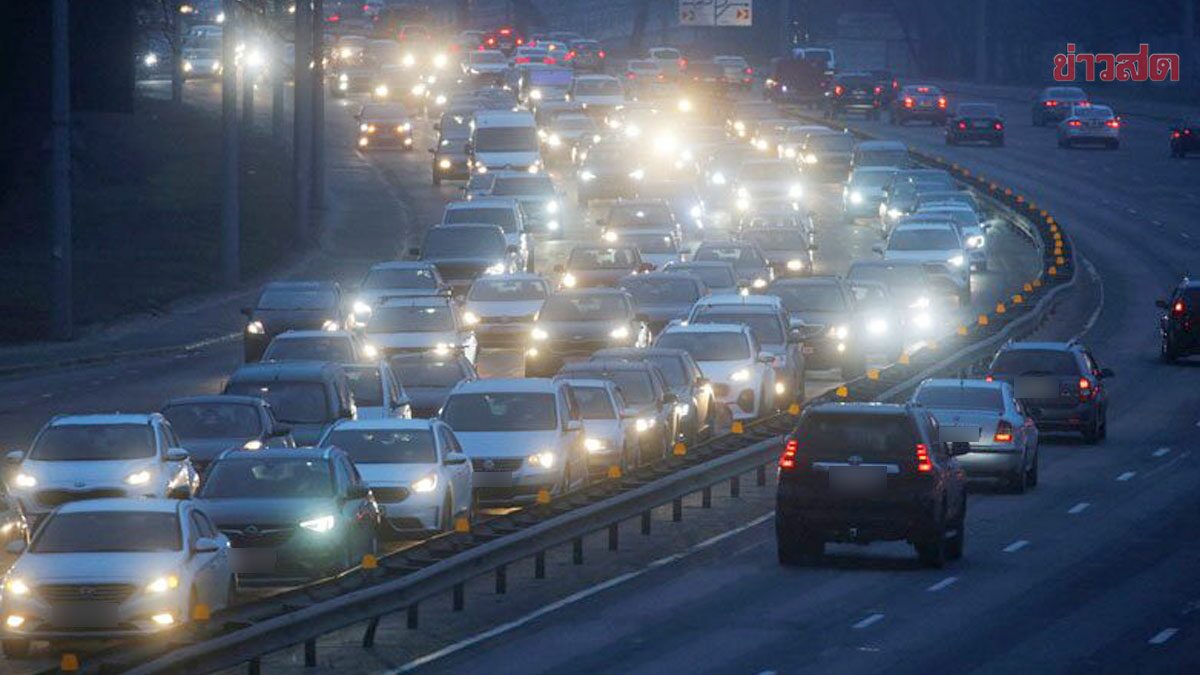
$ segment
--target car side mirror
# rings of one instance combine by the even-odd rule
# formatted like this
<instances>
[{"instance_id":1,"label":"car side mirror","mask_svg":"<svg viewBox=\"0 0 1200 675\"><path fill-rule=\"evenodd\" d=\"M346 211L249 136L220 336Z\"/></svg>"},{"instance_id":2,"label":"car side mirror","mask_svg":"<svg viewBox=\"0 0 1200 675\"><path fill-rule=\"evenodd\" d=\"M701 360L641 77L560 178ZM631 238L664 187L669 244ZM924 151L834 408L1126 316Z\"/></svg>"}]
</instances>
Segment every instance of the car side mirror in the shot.
<instances>
[{"instance_id":1,"label":"car side mirror","mask_svg":"<svg viewBox=\"0 0 1200 675\"><path fill-rule=\"evenodd\" d=\"M435 154L436 153L436 149L431 147L426 150L431 154Z\"/></svg>"},{"instance_id":2,"label":"car side mirror","mask_svg":"<svg viewBox=\"0 0 1200 675\"><path fill-rule=\"evenodd\" d=\"M24 451L20 450L12 450L5 455L5 460L8 465L18 465L24 460Z\"/></svg>"},{"instance_id":3,"label":"car side mirror","mask_svg":"<svg viewBox=\"0 0 1200 675\"><path fill-rule=\"evenodd\" d=\"M363 499L367 497L369 493L369 488L364 484L358 483L349 486L346 491L346 500L352 500Z\"/></svg>"},{"instance_id":4,"label":"car side mirror","mask_svg":"<svg viewBox=\"0 0 1200 675\"><path fill-rule=\"evenodd\" d=\"M344 419L352 419L355 415L353 407L341 407L338 412L338 417Z\"/></svg>"},{"instance_id":5,"label":"car side mirror","mask_svg":"<svg viewBox=\"0 0 1200 675\"><path fill-rule=\"evenodd\" d=\"M419 257L421 254L421 247L410 247L408 250L409 255L415 257Z\"/></svg>"},{"instance_id":6,"label":"car side mirror","mask_svg":"<svg viewBox=\"0 0 1200 675\"><path fill-rule=\"evenodd\" d=\"M949 444L949 454L953 456L959 456L967 454L972 450L968 442L953 442Z\"/></svg>"},{"instance_id":7,"label":"car side mirror","mask_svg":"<svg viewBox=\"0 0 1200 675\"><path fill-rule=\"evenodd\" d=\"M181 462L186 460L190 457L188 451L182 448L168 448L166 452L166 457L167 461L176 462Z\"/></svg>"},{"instance_id":8,"label":"car side mirror","mask_svg":"<svg viewBox=\"0 0 1200 675\"><path fill-rule=\"evenodd\" d=\"M696 379L696 386L701 387L707 386L710 384L710 380L706 377L700 377Z\"/></svg>"},{"instance_id":9,"label":"car side mirror","mask_svg":"<svg viewBox=\"0 0 1200 675\"><path fill-rule=\"evenodd\" d=\"M26 548L26 544L24 540L20 539L16 539L7 543L5 549L7 553L14 555L18 555L24 552Z\"/></svg>"},{"instance_id":10,"label":"car side mirror","mask_svg":"<svg viewBox=\"0 0 1200 675\"><path fill-rule=\"evenodd\" d=\"M292 431L291 426L286 424L276 424L271 432L271 436L276 438L283 437L290 435Z\"/></svg>"},{"instance_id":11,"label":"car side mirror","mask_svg":"<svg viewBox=\"0 0 1200 675\"><path fill-rule=\"evenodd\" d=\"M663 396L662 400L664 404L670 405L674 404L678 402L678 397L672 392L666 392Z\"/></svg>"},{"instance_id":12,"label":"car side mirror","mask_svg":"<svg viewBox=\"0 0 1200 675\"><path fill-rule=\"evenodd\" d=\"M757 357L757 361L766 364L775 364L775 358L772 354L766 353L760 353Z\"/></svg>"},{"instance_id":13,"label":"car side mirror","mask_svg":"<svg viewBox=\"0 0 1200 675\"><path fill-rule=\"evenodd\" d=\"M191 548L193 554L204 553L212 553L217 552L220 548L220 544L216 539L209 537L199 537L193 544Z\"/></svg>"},{"instance_id":14,"label":"car side mirror","mask_svg":"<svg viewBox=\"0 0 1200 675\"><path fill-rule=\"evenodd\" d=\"M453 466L465 464L467 460L467 456L463 453L459 452L451 452L446 454L443 460L443 464L449 466Z\"/></svg>"},{"instance_id":15,"label":"car side mirror","mask_svg":"<svg viewBox=\"0 0 1200 675\"><path fill-rule=\"evenodd\" d=\"M440 122L435 122L433 125L433 129L436 131L440 131L441 127Z\"/></svg>"},{"instance_id":16,"label":"car side mirror","mask_svg":"<svg viewBox=\"0 0 1200 675\"><path fill-rule=\"evenodd\" d=\"M1169 307L1169 303L1164 300L1155 300L1155 306L1159 308L1166 309Z\"/></svg>"},{"instance_id":17,"label":"car side mirror","mask_svg":"<svg viewBox=\"0 0 1200 675\"><path fill-rule=\"evenodd\" d=\"M1115 376L1115 372L1110 368L1105 367L1100 369L1098 374L1101 379L1111 378Z\"/></svg>"}]
</instances>

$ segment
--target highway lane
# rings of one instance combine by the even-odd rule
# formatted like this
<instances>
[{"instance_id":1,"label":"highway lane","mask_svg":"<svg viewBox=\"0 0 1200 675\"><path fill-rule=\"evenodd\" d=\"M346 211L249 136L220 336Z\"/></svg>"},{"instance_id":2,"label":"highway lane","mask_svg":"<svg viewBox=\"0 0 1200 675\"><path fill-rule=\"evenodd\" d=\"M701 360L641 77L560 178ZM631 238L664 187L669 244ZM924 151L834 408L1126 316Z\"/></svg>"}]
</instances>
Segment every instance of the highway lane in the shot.
<instances>
[{"instance_id":1,"label":"highway lane","mask_svg":"<svg viewBox=\"0 0 1200 675\"><path fill-rule=\"evenodd\" d=\"M1104 445L1089 447L1067 438L1043 438L1041 482L1034 492L1020 497L983 492L971 498L966 559L941 571L917 569L906 545L832 546L831 561L815 569L783 570L775 562L772 528L765 523L727 541L723 552L681 561L430 665L426 670L508 672L553 672L568 669L595 672L830 672L1010 672L1018 668L1044 672L1194 672L1197 666L1196 565L1196 427L1200 420L1200 399L1193 367L1159 365L1153 303L1197 257L1191 216L1198 186L1193 165L1166 158L1164 137L1156 125L1130 123L1120 151L1058 150L1051 130L1027 127L1023 106L1000 102L1009 117L1007 148L945 148L938 129L850 123L946 157L1014 188L1054 213L1101 276L1105 304L1085 337L1101 361L1118 372L1110 384L1110 437ZM1044 336L1060 339L1073 335L1089 314L1084 310L1071 325L1053 325Z\"/></svg>"}]
</instances>

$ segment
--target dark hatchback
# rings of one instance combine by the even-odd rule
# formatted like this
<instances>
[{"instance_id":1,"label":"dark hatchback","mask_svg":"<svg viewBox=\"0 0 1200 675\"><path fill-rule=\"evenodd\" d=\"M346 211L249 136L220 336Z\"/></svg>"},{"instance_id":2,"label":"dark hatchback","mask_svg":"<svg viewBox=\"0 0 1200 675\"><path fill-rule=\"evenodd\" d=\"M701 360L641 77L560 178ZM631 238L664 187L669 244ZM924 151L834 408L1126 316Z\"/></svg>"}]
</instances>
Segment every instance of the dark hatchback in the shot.
<instances>
[{"instance_id":1,"label":"dark hatchback","mask_svg":"<svg viewBox=\"0 0 1200 675\"><path fill-rule=\"evenodd\" d=\"M718 411L714 393L712 387L689 352L682 349L649 347L645 348L614 348L597 351L592 355L592 359L615 359L631 361L645 361L658 366L668 387L675 393L680 421L679 434L689 446L711 437L715 429Z\"/></svg>"},{"instance_id":2,"label":"dark hatchback","mask_svg":"<svg viewBox=\"0 0 1200 675\"><path fill-rule=\"evenodd\" d=\"M954 145L966 142L982 142L996 146L1003 146L1005 142L1005 126L997 105L989 103L962 103L957 106L954 113L947 121L945 133L945 141L947 145Z\"/></svg>"},{"instance_id":3,"label":"dark hatchback","mask_svg":"<svg viewBox=\"0 0 1200 675\"><path fill-rule=\"evenodd\" d=\"M428 354L400 354L389 357L388 362L409 398L412 418L430 418L436 416L453 388L460 382L478 380L478 375L472 363L462 353L440 359L432 357Z\"/></svg>"},{"instance_id":4,"label":"dark hatchback","mask_svg":"<svg viewBox=\"0 0 1200 675\"><path fill-rule=\"evenodd\" d=\"M962 556L965 541L966 475L953 455L967 449L939 442L937 422L923 406L868 403L822 403L805 409L795 430L787 436L780 460L775 523L780 564L796 565L821 557L827 542L868 543L874 541L902 540L914 545L921 563L936 568Z\"/></svg>"},{"instance_id":5,"label":"dark hatchback","mask_svg":"<svg viewBox=\"0 0 1200 675\"><path fill-rule=\"evenodd\" d=\"M456 224L452 225L438 225L429 229L421 247L409 249L410 254L418 256L420 260L434 264L442 278L448 283L455 294L465 293L476 278L488 274L499 274L514 271L516 253L508 246L503 229L497 225L479 224Z\"/></svg>"},{"instance_id":6,"label":"dark hatchback","mask_svg":"<svg viewBox=\"0 0 1200 675\"><path fill-rule=\"evenodd\" d=\"M351 419L354 415L353 396L345 373L340 365L320 362L281 362L245 365L234 371L222 393L243 396L260 397L270 404L276 419L290 427L292 435L298 445L313 445L321 437L326 427L341 419Z\"/></svg>"},{"instance_id":7,"label":"dark hatchback","mask_svg":"<svg viewBox=\"0 0 1200 675\"><path fill-rule=\"evenodd\" d=\"M826 93L826 116L835 118L850 112L860 113L871 119L879 119L883 103L883 90L872 75L865 73L843 73L834 76Z\"/></svg>"},{"instance_id":8,"label":"dark hatchback","mask_svg":"<svg viewBox=\"0 0 1200 675\"><path fill-rule=\"evenodd\" d=\"M646 323L652 333L659 333L670 321L686 318L694 302L709 293L708 289L699 278L689 275L658 272L625 276L618 284L636 300L638 318Z\"/></svg>"},{"instance_id":9,"label":"dark hatchback","mask_svg":"<svg viewBox=\"0 0 1200 675\"><path fill-rule=\"evenodd\" d=\"M1164 362L1172 362L1179 358L1200 353L1200 280L1193 280L1185 278L1174 290L1168 300L1157 301L1156 305L1165 311L1160 320L1161 357Z\"/></svg>"},{"instance_id":10,"label":"dark hatchback","mask_svg":"<svg viewBox=\"0 0 1200 675\"><path fill-rule=\"evenodd\" d=\"M997 353L989 367L987 378L1006 381L1013 385L1015 394L1042 432L1079 432L1090 445L1106 438L1108 395L1103 380L1113 376L1113 370L1099 367L1090 351L1077 341L1065 342L1015 342L1007 344Z\"/></svg>"},{"instance_id":11,"label":"dark hatchback","mask_svg":"<svg viewBox=\"0 0 1200 675\"><path fill-rule=\"evenodd\" d=\"M241 309L248 321L243 329L244 358L247 363L260 360L267 346L275 336L290 330L327 330L334 331L343 329L348 319L346 303L340 286L334 282L301 281L272 282L265 285L254 306Z\"/></svg>"},{"instance_id":12,"label":"dark hatchback","mask_svg":"<svg viewBox=\"0 0 1200 675\"><path fill-rule=\"evenodd\" d=\"M623 290L597 288L555 293L549 296L538 314L524 358L526 377L544 377L552 375L569 359L584 359L601 348L630 346L643 347L649 342L649 332L645 324L637 318L635 300Z\"/></svg>"},{"instance_id":13,"label":"dark hatchback","mask_svg":"<svg viewBox=\"0 0 1200 675\"><path fill-rule=\"evenodd\" d=\"M232 449L260 449L264 447L295 447L289 426L276 420L270 405L262 398L251 396L225 395L208 395L171 399L159 410L169 422L186 450L193 465L201 474L209 463L224 451Z\"/></svg>"},{"instance_id":14,"label":"dark hatchback","mask_svg":"<svg viewBox=\"0 0 1200 675\"><path fill-rule=\"evenodd\" d=\"M1190 153L1200 152L1200 116L1184 119L1179 119L1172 122L1169 129L1170 153L1171 157L1181 158Z\"/></svg>"}]
</instances>

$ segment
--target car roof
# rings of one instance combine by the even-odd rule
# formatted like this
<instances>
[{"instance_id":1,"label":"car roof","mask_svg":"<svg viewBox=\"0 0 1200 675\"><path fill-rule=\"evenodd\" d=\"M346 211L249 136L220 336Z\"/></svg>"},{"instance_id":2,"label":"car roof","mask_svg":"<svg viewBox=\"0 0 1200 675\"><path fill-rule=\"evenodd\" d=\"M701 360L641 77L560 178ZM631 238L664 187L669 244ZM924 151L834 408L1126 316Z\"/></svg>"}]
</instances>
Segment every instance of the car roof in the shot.
<instances>
[{"instance_id":1,"label":"car roof","mask_svg":"<svg viewBox=\"0 0 1200 675\"><path fill-rule=\"evenodd\" d=\"M905 404L892 404L873 402L823 402L811 405L807 408L806 413L817 412L831 414L864 414L887 415L907 415L912 408Z\"/></svg>"},{"instance_id":2,"label":"car roof","mask_svg":"<svg viewBox=\"0 0 1200 675\"><path fill-rule=\"evenodd\" d=\"M142 424L149 425L154 413L100 413L95 414L60 415L53 418L49 424L55 426L65 426L86 425L90 426L101 425L119 425Z\"/></svg>"},{"instance_id":3,"label":"car roof","mask_svg":"<svg viewBox=\"0 0 1200 675\"><path fill-rule=\"evenodd\" d=\"M273 281L264 284L263 290L316 290L333 289L337 286L336 282L326 281Z\"/></svg>"},{"instance_id":4,"label":"car roof","mask_svg":"<svg viewBox=\"0 0 1200 675\"><path fill-rule=\"evenodd\" d=\"M586 288L564 289L550 294L550 297L558 296L569 297L598 296L617 296L624 297L629 294L622 289L605 287L588 287Z\"/></svg>"},{"instance_id":5,"label":"car roof","mask_svg":"<svg viewBox=\"0 0 1200 675\"><path fill-rule=\"evenodd\" d=\"M252 396L234 395L215 394L211 395L203 395L180 397L170 399L164 403L163 408L182 405L220 404L237 405L264 406L266 401L261 398Z\"/></svg>"},{"instance_id":6,"label":"car roof","mask_svg":"<svg viewBox=\"0 0 1200 675\"><path fill-rule=\"evenodd\" d=\"M57 514L78 513L90 513L102 511L141 512L162 513L176 513L183 503L179 500L171 499L143 498L103 498L101 499L89 499L65 503L57 508Z\"/></svg>"},{"instance_id":7,"label":"car roof","mask_svg":"<svg viewBox=\"0 0 1200 675\"><path fill-rule=\"evenodd\" d=\"M677 283L682 280L688 280L692 281L694 285L703 286L703 282L697 277L693 275L680 274L658 271L626 275L617 283L622 283L630 279L642 281L668 281L672 283Z\"/></svg>"},{"instance_id":8,"label":"car roof","mask_svg":"<svg viewBox=\"0 0 1200 675\"><path fill-rule=\"evenodd\" d=\"M452 301L448 298L444 296L406 296L402 297L390 297L385 299L380 305L381 308L397 307L449 307Z\"/></svg>"},{"instance_id":9,"label":"car roof","mask_svg":"<svg viewBox=\"0 0 1200 675\"><path fill-rule=\"evenodd\" d=\"M582 387L605 388L616 387L611 380L588 377L577 377L568 372L561 372L554 377L554 381L564 381L573 387Z\"/></svg>"},{"instance_id":10,"label":"car roof","mask_svg":"<svg viewBox=\"0 0 1200 675\"><path fill-rule=\"evenodd\" d=\"M777 296L761 294L742 295L735 293L719 293L700 298L695 302L696 306L750 307L757 308L761 307L776 308L782 306L782 301Z\"/></svg>"},{"instance_id":11,"label":"car roof","mask_svg":"<svg viewBox=\"0 0 1200 675\"><path fill-rule=\"evenodd\" d=\"M581 75L574 77L575 81L617 81L617 78L613 76L607 75L591 74L593 75Z\"/></svg>"},{"instance_id":12,"label":"car roof","mask_svg":"<svg viewBox=\"0 0 1200 675\"><path fill-rule=\"evenodd\" d=\"M957 232L957 228L950 220L925 220L927 221L906 222L902 222L896 225L893 229L893 233L897 231L922 230L951 230Z\"/></svg>"},{"instance_id":13,"label":"car roof","mask_svg":"<svg viewBox=\"0 0 1200 675\"><path fill-rule=\"evenodd\" d=\"M470 229L481 230L486 229L494 232L498 232L503 236L503 230L501 226L495 224L481 223L438 223L428 231L439 230L448 230L456 228L463 229Z\"/></svg>"},{"instance_id":14,"label":"car roof","mask_svg":"<svg viewBox=\"0 0 1200 675\"><path fill-rule=\"evenodd\" d=\"M832 275L815 275L807 277L798 277L780 278L773 281L769 287L817 286L841 286L845 280L841 277ZM865 262L877 263L882 261L874 260L866 260Z\"/></svg>"},{"instance_id":15,"label":"car roof","mask_svg":"<svg viewBox=\"0 0 1200 675\"><path fill-rule=\"evenodd\" d=\"M480 276L476 278L473 283L491 281L514 280L537 280L544 281L548 283L548 279L543 275L532 272L513 272L504 274Z\"/></svg>"},{"instance_id":16,"label":"car roof","mask_svg":"<svg viewBox=\"0 0 1200 675\"><path fill-rule=\"evenodd\" d=\"M672 262L665 266L664 269L681 269L686 270L692 268L715 267L728 268L732 269L734 267L732 263L725 261L710 261L688 260L690 261Z\"/></svg>"},{"instance_id":17,"label":"car roof","mask_svg":"<svg viewBox=\"0 0 1200 675\"><path fill-rule=\"evenodd\" d=\"M1053 351L1070 351L1077 347L1077 343L1071 342L1040 342L1030 341L1028 342L1011 342L1003 346L1001 350L1030 350Z\"/></svg>"},{"instance_id":18,"label":"car roof","mask_svg":"<svg viewBox=\"0 0 1200 675\"><path fill-rule=\"evenodd\" d=\"M1000 381L989 381L985 379L968 379L946 378L929 378L920 383L919 387L956 387L978 389L1002 389L1006 387L1007 383Z\"/></svg>"},{"instance_id":19,"label":"car roof","mask_svg":"<svg viewBox=\"0 0 1200 675\"><path fill-rule=\"evenodd\" d=\"M651 346L644 348L627 347L607 348L594 352L591 358L620 359L640 360L645 357L652 356L673 356L677 357L690 356L689 352L683 349Z\"/></svg>"},{"instance_id":20,"label":"car roof","mask_svg":"<svg viewBox=\"0 0 1200 675\"><path fill-rule=\"evenodd\" d=\"M318 361L287 361L279 362L246 363L237 368L231 376L231 380L277 381L282 380L322 380L326 377L341 371L341 367L334 363Z\"/></svg>"},{"instance_id":21,"label":"car roof","mask_svg":"<svg viewBox=\"0 0 1200 675\"><path fill-rule=\"evenodd\" d=\"M691 323L686 325L678 324L669 324L660 335L668 333L735 333L745 334L750 333L750 328L744 324L738 323L703 323L699 324Z\"/></svg>"},{"instance_id":22,"label":"car roof","mask_svg":"<svg viewBox=\"0 0 1200 675\"><path fill-rule=\"evenodd\" d=\"M337 338L352 339L353 335L351 332L342 330L336 331L329 331L314 329L305 329L303 330L288 330L275 336L272 340L279 339L287 340L290 339L307 339L332 337Z\"/></svg>"},{"instance_id":23,"label":"car roof","mask_svg":"<svg viewBox=\"0 0 1200 675\"><path fill-rule=\"evenodd\" d=\"M534 393L556 393L557 385L552 379L546 378L488 378L476 380L460 382L454 389L452 393L519 393L523 392Z\"/></svg>"},{"instance_id":24,"label":"car roof","mask_svg":"<svg viewBox=\"0 0 1200 675\"><path fill-rule=\"evenodd\" d=\"M415 418L410 419L400 418L378 418L374 419L352 420L342 420L333 427L339 430L372 430L376 429L385 430L427 430L433 428L437 419Z\"/></svg>"},{"instance_id":25,"label":"car roof","mask_svg":"<svg viewBox=\"0 0 1200 675\"><path fill-rule=\"evenodd\" d=\"M379 270L404 270L409 269L432 270L437 268L434 264L426 261L386 261L372 264L369 269L370 271Z\"/></svg>"},{"instance_id":26,"label":"car roof","mask_svg":"<svg viewBox=\"0 0 1200 675\"><path fill-rule=\"evenodd\" d=\"M516 209L517 201L514 197L506 196L489 196L474 197L469 200L463 200L450 202L445 205L445 211L484 207L502 207ZM531 176L531 174L525 173L525 176Z\"/></svg>"},{"instance_id":27,"label":"car roof","mask_svg":"<svg viewBox=\"0 0 1200 675\"><path fill-rule=\"evenodd\" d=\"M563 365L558 374L566 375L573 372L602 370L607 371L646 371L658 368L654 364L644 361L634 361L617 358L593 358L588 360L572 362Z\"/></svg>"}]
</instances>

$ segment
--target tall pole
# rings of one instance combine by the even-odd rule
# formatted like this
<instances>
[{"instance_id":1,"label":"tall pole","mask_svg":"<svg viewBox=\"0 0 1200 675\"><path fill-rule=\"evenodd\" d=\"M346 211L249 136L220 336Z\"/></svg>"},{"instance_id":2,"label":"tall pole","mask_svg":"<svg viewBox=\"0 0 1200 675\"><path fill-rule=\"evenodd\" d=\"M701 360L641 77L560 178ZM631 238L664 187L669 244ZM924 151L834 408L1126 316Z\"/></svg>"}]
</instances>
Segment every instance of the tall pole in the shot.
<instances>
[{"instance_id":1,"label":"tall pole","mask_svg":"<svg viewBox=\"0 0 1200 675\"><path fill-rule=\"evenodd\" d=\"M312 77L312 102L313 106L312 121L312 168L311 205L314 210L320 210L324 208L326 182L325 147L324 139L325 127L325 107L323 27L324 21L323 0L313 0L313 57L314 67Z\"/></svg>"},{"instance_id":2,"label":"tall pole","mask_svg":"<svg viewBox=\"0 0 1200 675\"><path fill-rule=\"evenodd\" d=\"M283 57L283 41L279 38L274 36L271 40L271 67L272 95L271 118L272 140L277 147L283 145L284 131L284 111L285 77ZM284 0L273 0L273 23L282 30L282 19L286 16L286 12ZM293 51L293 65L297 60Z\"/></svg>"},{"instance_id":3,"label":"tall pole","mask_svg":"<svg viewBox=\"0 0 1200 675\"><path fill-rule=\"evenodd\" d=\"M51 335L60 341L73 339L72 252L72 222L71 165L70 65L68 0L53 0L51 8L52 65L51 118L51 204L50 213L52 230Z\"/></svg>"},{"instance_id":4,"label":"tall pole","mask_svg":"<svg viewBox=\"0 0 1200 675\"><path fill-rule=\"evenodd\" d=\"M184 76L182 51L184 36L184 17L181 6L173 1L170 5L173 35L171 43L171 57L172 69L171 92L172 102L178 104L182 102Z\"/></svg>"},{"instance_id":5,"label":"tall pole","mask_svg":"<svg viewBox=\"0 0 1200 675\"><path fill-rule=\"evenodd\" d=\"M975 0L975 36L976 40L975 57L975 81L980 82L986 82L988 77L987 56L987 0Z\"/></svg>"},{"instance_id":6,"label":"tall pole","mask_svg":"<svg viewBox=\"0 0 1200 675\"><path fill-rule=\"evenodd\" d=\"M295 49L293 127L293 203L295 222L295 235L303 241L310 241L310 194L311 178L310 153L312 137L311 119L312 109L310 60L312 52L312 17L310 0L296 0L294 45Z\"/></svg>"},{"instance_id":7,"label":"tall pole","mask_svg":"<svg viewBox=\"0 0 1200 675\"><path fill-rule=\"evenodd\" d=\"M233 287L239 284L240 269L239 156L239 136L237 112L237 68L235 64L235 54L238 24L243 17L238 15L236 0L223 0L223 9L226 18L222 33L222 138L220 282L227 287Z\"/></svg>"}]
</instances>

